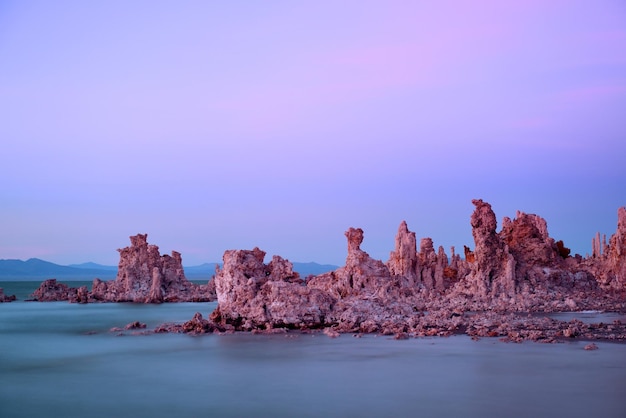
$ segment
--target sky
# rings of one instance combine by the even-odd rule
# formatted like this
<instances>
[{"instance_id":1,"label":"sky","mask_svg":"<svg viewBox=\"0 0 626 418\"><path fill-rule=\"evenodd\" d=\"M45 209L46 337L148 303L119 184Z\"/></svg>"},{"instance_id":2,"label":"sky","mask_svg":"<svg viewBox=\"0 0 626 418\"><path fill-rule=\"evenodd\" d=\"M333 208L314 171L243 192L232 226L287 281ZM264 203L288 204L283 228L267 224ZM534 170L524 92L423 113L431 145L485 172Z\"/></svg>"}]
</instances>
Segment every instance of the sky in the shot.
<instances>
[{"instance_id":1,"label":"sky","mask_svg":"<svg viewBox=\"0 0 626 418\"><path fill-rule=\"evenodd\" d=\"M363 250L386 262L402 219L419 238L431 237L436 245L463 253L463 245L474 246L469 222L475 197L491 203L501 227L503 217L515 217L517 210L545 217L550 235L581 255L591 253L591 240L597 231L609 236L616 231L618 207L626 205L626 4L623 0L573 1L264 1L0 1L0 259L42 258L62 265L90 261L115 266L131 235L147 233L149 242L158 245L162 254L179 251L186 266L221 260L224 250L258 248L294 261L343 265L347 249L344 233L350 226L364 229Z\"/></svg>"}]
</instances>

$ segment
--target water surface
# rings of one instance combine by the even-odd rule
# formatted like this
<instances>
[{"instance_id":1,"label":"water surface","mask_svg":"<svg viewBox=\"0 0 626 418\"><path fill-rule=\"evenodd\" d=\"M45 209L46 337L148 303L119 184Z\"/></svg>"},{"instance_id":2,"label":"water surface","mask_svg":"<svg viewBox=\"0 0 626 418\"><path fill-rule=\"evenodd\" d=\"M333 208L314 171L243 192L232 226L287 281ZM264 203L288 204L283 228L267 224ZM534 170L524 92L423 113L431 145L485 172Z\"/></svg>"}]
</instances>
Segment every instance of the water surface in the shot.
<instances>
[{"instance_id":1,"label":"water surface","mask_svg":"<svg viewBox=\"0 0 626 418\"><path fill-rule=\"evenodd\" d=\"M386 337L366 336L358 339L346 334L334 340L321 334L309 335L292 334L268 336L247 334L194 336L174 334L138 336L119 336L107 330L138 320L152 327L163 322L189 320L197 310L206 315L214 309L216 303L190 303L151 305L127 304L87 304L15 302L0 305L0 417L135 417L139 416L160 417L245 417L249 416L306 417L379 417L383 416L468 417L502 416L511 417L625 417L626 410L626 344L598 343L599 351L584 351L585 341L559 344L503 343L496 339L473 341L465 336L397 341Z\"/></svg>"}]
</instances>

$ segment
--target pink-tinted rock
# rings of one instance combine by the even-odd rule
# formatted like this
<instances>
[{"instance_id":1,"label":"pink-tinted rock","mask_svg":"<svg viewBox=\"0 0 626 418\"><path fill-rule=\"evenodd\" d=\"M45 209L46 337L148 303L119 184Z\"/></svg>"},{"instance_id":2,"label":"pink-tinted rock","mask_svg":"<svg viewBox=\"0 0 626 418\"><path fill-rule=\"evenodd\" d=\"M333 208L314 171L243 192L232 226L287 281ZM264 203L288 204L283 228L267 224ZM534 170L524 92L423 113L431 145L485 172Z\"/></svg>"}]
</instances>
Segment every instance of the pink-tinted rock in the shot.
<instances>
[{"instance_id":1,"label":"pink-tinted rock","mask_svg":"<svg viewBox=\"0 0 626 418\"><path fill-rule=\"evenodd\" d=\"M181 254L175 251L170 255L161 256L157 246L148 244L146 233L130 237L131 246L118 250L120 254L120 260L116 279L111 281L102 281L96 278L93 282L91 292L84 286L80 288L74 288L58 283L53 279L44 281L33 295L34 299L40 301L57 301L68 300L76 303L99 302L124 302L147 303L178 302L198 302L211 301L216 299L214 283L210 282L205 285L199 285L188 281L184 274Z\"/></svg>"},{"instance_id":2,"label":"pink-tinted rock","mask_svg":"<svg viewBox=\"0 0 626 418\"><path fill-rule=\"evenodd\" d=\"M599 232L593 242L593 253L591 259L585 260L585 264L597 278L602 287L622 292L626 292L626 207L622 207L618 209L618 215L617 230L611 237L607 245L605 236L603 243L601 245Z\"/></svg>"},{"instance_id":3,"label":"pink-tinted rock","mask_svg":"<svg viewBox=\"0 0 626 418\"><path fill-rule=\"evenodd\" d=\"M0 290L0 303L16 301L16 296L14 295L6 295L5 296L4 291L1 287Z\"/></svg>"},{"instance_id":4,"label":"pink-tinted rock","mask_svg":"<svg viewBox=\"0 0 626 418\"><path fill-rule=\"evenodd\" d=\"M446 268L448 268L448 258L443 248L441 245L435 253L433 242L431 238L423 238L420 242L420 251L418 254L418 277L427 289L433 289L439 292L443 292L450 284L450 278L457 274L450 271L446 272Z\"/></svg>"},{"instance_id":5,"label":"pink-tinted rock","mask_svg":"<svg viewBox=\"0 0 626 418\"><path fill-rule=\"evenodd\" d=\"M440 246L436 252L431 238L422 238L420 242L420 251L416 253L416 240L415 233L408 230L407 224L404 220L400 225L395 241L395 251L391 252L390 258L386 264L391 274L402 279L403 284L410 287L420 286L428 290L443 292L457 279L461 262L459 257L452 256L454 267L449 267L449 261L444 249Z\"/></svg>"},{"instance_id":6,"label":"pink-tinted rock","mask_svg":"<svg viewBox=\"0 0 626 418\"><path fill-rule=\"evenodd\" d=\"M125 326L124 329L127 330L145 329L148 326L144 323L137 321L130 323Z\"/></svg>"},{"instance_id":7,"label":"pink-tinted rock","mask_svg":"<svg viewBox=\"0 0 626 418\"><path fill-rule=\"evenodd\" d=\"M158 247L147 243L147 234L140 234L131 237L131 246L119 250L120 259L116 281L103 282L97 279L93 282L91 296L95 300L114 302L128 302L151 303L193 301L208 301L213 299L207 285L199 286L188 281L184 274L181 254L175 251L171 255L160 255Z\"/></svg>"},{"instance_id":8,"label":"pink-tinted rock","mask_svg":"<svg viewBox=\"0 0 626 418\"><path fill-rule=\"evenodd\" d=\"M472 233L475 243L475 248L473 252L475 261L470 266L471 270L465 281L469 286L468 292L482 299L491 298L502 295L512 297L515 293L515 271L516 263L507 246L496 232L497 224L495 214L489 204L480 200L471 201L476 206L471 218Z\"/></svg>"},{"instance_id":9,"label":"pink-tinted rock","mask_svg":"<svg viewBox=\"0 0 626 418\"><path fill-rule=\"evenodd\" d=\"M340 333L331 328L325 328L323 332L324 332L324 334L331 338L338 338L340 335Z\"/></svg>"},{"instance_id":10,"label":"pink-tinted rock","mask_svg":"<svg viewBox=\"0 0 626 418\"><path fill-rule=\"evenodd\" d=\"M333 272L327 273L314 277L307 282L307 287L321 290L330 294L335 298L345 298L357 295L372 295L381 293L392 283L398 283L397 279L392 280L392 276L388 268L382 261L373 259L364 251L360 247L363 240L363 231L359 228L350 228L345 234L348 240L348 252L345 265Z\"/></svg>"},{"instance_id":11,"label":"pink-tinted rock","mask_svg":"<svg viewBox=\"0 0 626 418\"><path fill-rule=\"evenodd\" d=\"M68 295L68 300L73 303L79 303L83 304L89 302L89 291L87 286L82 286L78 288L69 288L70 291Z\"/></svg>"},{"instance_id":12,"label":"pink-tinted rock","mask_svg":"<svg viewBox=\"0 0 626 418\"><path fill-rule=\"evenodd\" d=\"M210 318L222 325L229 324L238 329L250 330L258 328L264 329L277 327L300 328L314 328L323 326L335 300L329 295L319 290L307 287L297 273L293 272L292 263L275 255L269 264L264 264L265 253L257 248L250 250L234 250L226 251L223 257L223 267L218 270L215 279L218 307Z\"/></svg>"},{"instance_id":13,"label":"pink-tinted rock","mask_svg":"<svg viewBox=\"0 0 626 418\"><path fill-rule=\"evenodd\" d=\"M182 328L184 332L196 334L210 333L215 331L215 325L211 322L203 318L202 313L196 312L191 320L183 324Z\"/></svg>"},{"instance_id":14,"label":"pink-tinted rock","mask_svg":"<svg viewBox=\"0 0 626 418\"><path fill-rule=\"evenodd\" d=\"M555 242L548 234L546 221L542 218L533 214L528 214L518 211L516 217L512 220L505 216L502 229L499 235L507 245L511 254L512 254L519 264L532 266L537 265L541 266L550 265L554 265L560 258Z\"/></svg>"},{"instance_id":15,"label":"pink-tinted rock","mask_svg":"<svg viewBox=\"0 0 626 418\"><path fill-rule=\"evenodd\" d=\"M403 277L407 281L407 285L412 286L417 285L417 262L416 237L415 232L409 231L406 222L402 221L399 227L395 240L395 250L391 252L390 257L387 263L387 267L392 275Z\"/></svg>"},{"instance_id":16,"label":"pink-tinted rock","mask_svg":"<svg viewBox=\"0 0 626 418\"><path fill-rule=\"evenodd\" d=\"M70 288L66 284L60 283L55 279L47 279L35 290L31 296L31 298L37 301L43 302L50 301L65 301L69 300L70 294Z\"/></svg>"},{"instance_id":17,"label":"pink-tinted rock","mask_svg":"<svg viewBox=\"0 0 626 418\"><path fill-rule=\"evenodd\" d=\"M450 261L441 247L436 252L431 238L422 239L417 253L415 236L402 221L395 240L395 248L386 264L372 258L360 248L364 235L362 229L350 228L346 233L348 254L344 266L334 271L309 278L305 284L292 269L291 263L275 255L268 265L263 264L265 253L257 248L251 251L227 251L224 256L224 266L215 279L219 306L211 315L211 321L220 327L247 330L271 330L275 327L305 328L326 327L328 333L378 333L400 336L445 336L464 331L473 337L500 337L507 341L525 341L555 342L559 338L591 338L626 339L626 326L619 324L610 329L600 326L593 327L578 323L565 323L545 318L519 316L515 312L553 312L586 309L621 310L626 308L625 300L603 294L582 259L568 257L561 242L561 249L548 234L546 221L539 217L518 212L514 220L505 218L502 231L498 234L495 216L490 205L480 200L474 200L476 209L470 218L476 247L473 252L466 247L466 259L462 260L452 249ZM468 316L465 311L477 311Z\"/></svg>"}]
</instances>

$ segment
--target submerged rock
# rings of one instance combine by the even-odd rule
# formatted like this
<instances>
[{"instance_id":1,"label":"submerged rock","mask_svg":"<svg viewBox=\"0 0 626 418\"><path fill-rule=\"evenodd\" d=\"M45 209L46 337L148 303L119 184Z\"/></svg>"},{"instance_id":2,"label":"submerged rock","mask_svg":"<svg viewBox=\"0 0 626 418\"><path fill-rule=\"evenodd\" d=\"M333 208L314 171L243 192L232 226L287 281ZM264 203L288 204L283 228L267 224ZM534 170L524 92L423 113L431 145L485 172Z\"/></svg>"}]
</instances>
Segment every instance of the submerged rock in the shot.
<instances>
[{"instance_id":1,"label":"submerged rock","mask_svg":"<svg viewBox=\"0 0 626 418\"><path fill-rule=\"evenodd\" d=\"M130 323L125 326L124 329L127 330L145 329L148 326L144 323L137 321Z\"/></svg>"}]
</instances>

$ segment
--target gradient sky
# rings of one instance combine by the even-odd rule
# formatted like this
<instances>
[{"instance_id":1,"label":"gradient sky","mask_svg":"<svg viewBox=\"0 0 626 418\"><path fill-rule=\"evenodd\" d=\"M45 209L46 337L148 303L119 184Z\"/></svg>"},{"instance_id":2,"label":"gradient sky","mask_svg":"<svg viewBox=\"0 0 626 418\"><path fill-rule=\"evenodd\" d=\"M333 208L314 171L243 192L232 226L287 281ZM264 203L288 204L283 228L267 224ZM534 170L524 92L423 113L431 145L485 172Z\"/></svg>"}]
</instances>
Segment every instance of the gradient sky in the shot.
<instances>
[{"instance_id":1,"label":"gradient sky","mask_svg":"<svg viewBox=\"0 0 626 418\"><path fill-rule=\"evenodd\" d=\"M597 230L610 236L616 229L618 207L626 205L626 3L622 1L224 1L0 1L0 9L0 258L41 258L62 264L90 261L117 265L119 248L129 245L128 236L143 232L162 252L181 251L186 266L220 260L225 249L250 249L256 246L294 261L343 264L346 252L345 230L351 226L365 229L364 251L387 261L399 223L404 219L418 237L432 237L436 246L474 247L469 222L474 197L491 202L499 222L519 210L544 216L551 236L583 255L591 252L591 240Z\"/></svg>"}]
</instances>

